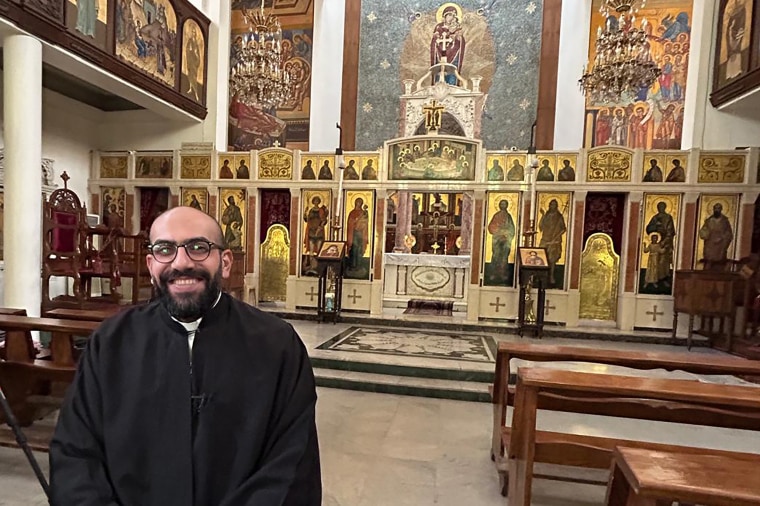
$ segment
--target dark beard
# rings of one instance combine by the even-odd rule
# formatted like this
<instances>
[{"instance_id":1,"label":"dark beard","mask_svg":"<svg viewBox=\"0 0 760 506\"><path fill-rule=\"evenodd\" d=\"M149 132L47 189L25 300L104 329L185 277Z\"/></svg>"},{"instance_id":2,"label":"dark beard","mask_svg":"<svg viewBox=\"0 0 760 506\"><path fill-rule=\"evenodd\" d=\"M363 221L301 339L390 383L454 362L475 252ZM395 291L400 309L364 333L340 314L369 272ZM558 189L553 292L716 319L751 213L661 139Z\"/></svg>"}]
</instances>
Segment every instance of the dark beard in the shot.
<instances>
[{"instance_id":1,"label":"dark beard","mask_svg":"<svg viewBox=\"0 0 760 506\"><path fill-rule=\"evenodd\" d=\"M194 321L201 317L214 305L221 290L222 280L222 270L221 265L212 278L209 272L204 270L188 269L182 271L172 270L163 272L155 283L158 299L171 315L178 320L187 322ZM189 277L202 278L206 286L205 290L196 296L188 294L181 297L172 296L168 289L168 282L181 277Z\"/></svg>"}]
</instances>

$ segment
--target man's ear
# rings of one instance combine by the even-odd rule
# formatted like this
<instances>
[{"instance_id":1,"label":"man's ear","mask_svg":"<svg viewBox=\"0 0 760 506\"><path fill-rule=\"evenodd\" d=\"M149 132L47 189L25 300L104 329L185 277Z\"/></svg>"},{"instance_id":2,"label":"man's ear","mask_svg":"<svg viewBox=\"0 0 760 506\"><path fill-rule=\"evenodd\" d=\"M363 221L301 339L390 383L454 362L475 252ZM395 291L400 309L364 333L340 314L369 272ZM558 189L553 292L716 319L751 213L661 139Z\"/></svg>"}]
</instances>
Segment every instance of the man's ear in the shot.
<instances>
[{"instance_id":1,"label":"man's ear","mask_svg":"<svg viewBox=\"0 0 760 506\"><path fill-rule=\"evenodd\" d=\"M222 267L222 278L226 279L230 276L231 269L233 262L233 255L230 249L225 249L222 253L221 257Z\"/></svg>"}]
</instances>

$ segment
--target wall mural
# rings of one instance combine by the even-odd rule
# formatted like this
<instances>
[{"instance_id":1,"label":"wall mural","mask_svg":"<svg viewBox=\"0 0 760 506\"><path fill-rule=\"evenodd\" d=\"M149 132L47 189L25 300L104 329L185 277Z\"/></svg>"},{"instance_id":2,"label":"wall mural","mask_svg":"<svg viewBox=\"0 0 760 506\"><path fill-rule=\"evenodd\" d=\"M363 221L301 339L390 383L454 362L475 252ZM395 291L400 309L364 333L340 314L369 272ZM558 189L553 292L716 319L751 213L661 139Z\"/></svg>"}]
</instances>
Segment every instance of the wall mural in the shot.
<instances>
[{"instance_id":1,"label":"wall mural","mask_svg":"<svg viewBox=\"0 0 760 506\"><path fill-rule=\"evenodd\" d=\"M193 207L194 208L202 211L208 213L208 192L206 189L198 188L181 188L181 202L183 206Z\"/></svg>"},{"instance_id":2,"label":"wall mural","mask_svg":"<svg viewBox=\"0 0 760 506\"><path fill-rule=\"evenodd\" d=\"M221 223L224 235L225 243L230 250L237 251L243 251L246 244L246 218L247 214L246 197L246 193L245 189L235 188L228 189L220 188L219 193Z\"/></svg>"},{"instance_id":3,"label":"wall mural","mask_svg":"<svg viewBox=\"0 0 760 506\"><path fill-rule=\"evenodd\" d=\"M125 220L126 190L122 187L103 187L101 190L101 200L102 205L101 214L102 224L111 227L125 227Z\"/></svg>"},{"instance_id":4,"label":"wall mural","mask_svg":"<svg viewBox=\"0 0 760 506\"><path fill-rule=\"evenodd\" d=\"M390 144L389 149L390 164L389 175L389 180L456 180L463 181L474 180L476 163L476 144L470 141L428 137L415 141L408 140Z\"/></svg>"},{"instance_id":5,"label":"wall mural","mask_svg":"<svg viewBox=\"0 0 760 506\"><path fill-rule=\"evenodd\" d=\"M236 95L230 97L228 129L228 150L245 151L278 145L285 146L289 143L304 143L304 147L308 146L309 132L312 45L312 28L292 29L282 29L282 57L285 70L289 72L294 84L294 91L290 100L275 110L265 109L259 106L249 106L242 103ZM231 35L230 66L234 66L239 60L239 56L247 29L243 26L239 29L233 28Z\"/></svg>"},{"instance_id":6,"label":"wall mural","mask_svg":"<svg viewBox=\"0 0 760 506\"><path fill-rule=\"evenodd\" d=\"M250 179L250 153L220 153L218 159L218 177L221 179Z\"/></svg>"},{"instance_id":7,"label":"wall mural","mask_svg":"<svg viewBox=\"0 0 760 506\"><path fill-rule=\"evenodd\" d=\"M403 79L420 79L430 67L445 55L448 61L454 63L464 79L482 75L480 89L488 95L481 128L486 149L498 149L513 145L525 149L529 145L531 126L536 117L539 61L541 39L543 4L542 0L514 0L503 2L421 0L413 3L382 0L362 0L361 15L356 150L373 150L382 145L384 140L398 136L398 111ZM445 48L432 42L444 31L454 40Z\"/></svg>"},{"instance_id":8,"label":"wall mural","mask_svg":"<svg viewBox=\"0 0 760 506\"><path fill-rule=\"evenodd\" d=\"M346 211L344 227L345 233L347 259L344 274L346 278L355 279L369 279L372 244L374 216L374 191L370 190L363 191L345 191L345 203Z\"/></svg>"},{"instance_id":9,"label":"wall mural","mask_svg":"<svg viewBox=\"0 0 760 506\"><path fill-rule=\"evenodd\" d=\"M520 196L518 192L489 192L487 197L486 224L486 231L484 245L484 271L483 286L513 286L514 276L515 254L517 243L515 239L517 235L519 220L519 210Z\"/></svg>"},{"instance_id":10,"label":"wall mural","mask_svg":"<svg viewBox=\"0 0 760 506\"><path fill-rule=\"evenodd\" d=\"M115 22L116 38L116 55L125 61L169 86L174 87L176 71L175 51L177 36L177 21L175 12L169 0L117 0L117 14Z\"/></svg>"},{"instance_id":11,"label":"wall mural","mask_svg":"<svg viewBox=\"0 0 760 506\"><path fill-rule=\"evenodd\" d=\"M135 178L172 178L173 160L172 156L136 156L136 165Z\"/></svg>"},{"instance_id":12,"label":"wall mural","mask_svg":"<svg viewBox=\"0 0 760 506\"><path fill-rule=\"evenodd\" d=\"M702 194L699 199L699 205L697 215L697 239L695 259L695 268L700 269L705 268L707 262L718 264L721 270L725 268L722 264L728 259L733 258L736 247L737 226L739 211L739 196L722 194Z\"/></svg>"},{"instance_id":13,"label":"wall mural","mask_svg":"<svg viewBox=\"0 0 760 506\"><path fill-rule=\"evenodd\" d=\"M572 192L537 192L537 209L538 215L535 222L537 229L537 247L546 248L547 262L550 267L548 288L554 288L563 289L566 269L566 258L568 233L568 227L570 223L570 211L572 204Z\"/></svg>"},{"instance_id":14,"label":"wall mural","mask_svg":"<svg viewBox=\"0 0 760 506\"><path fill-rule=\"evenodd\" d=\"M128 156L102 156L100 159L100 178L113 178L126 179L127 177L128 161Z\"/></svg>"},{"instance_id":15,"label":"wall mural","mask_svg":"<svg viewBox=\"0 0 760 506\"><path fill-rule=\"evenodd\" d=\"M648 294L671 295L672 289L673 275L677 251L681 196L680 194L645 194L643 206L644 218L642 224L639 266L639 293Z\"/></svg>"},{"instance_id":16,"label":"wall mural","mask_svg":"<svg viewBox=\"0 0 760 506\"><path fill-rule=\"evenodd\" d=\"M302 195L303 219L302 228L303 232L301 274L305 276L318 276L316 256L321 249L324 242L329 236L329 227L331 200L331 190L304 190Z\"/></svg>"},{"instance_id":17,"label":"wall mural","mask_svg":"<svg viewBox=\"0 0 760 506\"><path fill-rule=\"evenodd\" d=\"M637 19L646 18L649 48L654 60L662 70L662 75L648 88L643 88L633 97L628 97L617 103L596 103L588 99L586 106L586 120L585 147L612 145L649 149L680 149L681 143L688 63L690 54L692 5L692 0L661 0L648 3L635 14ZM598 27L606 25L599 8L602 0L594 0L592 5L591 28L588 62L595 60L595 42Z\"/></svg>"},{"instance_id":18,"label":"wall mural","mask_svg":"<svg viewBox=\"0 0 760 506\"><path fill-rule=\"evenodd\" d=\"M750 58L750 53L753 25L753 0L722 0L719 12L719 17L717 33L717 49L714 81L716 89L745 74L749 70Z\"/></svg>"},{"instance_id":19,"label":"wall mural","mask_svg":"<svg viewBox=\"0 0 760 506\"><path fill-rule=\"evenodd\" d=\"M107 0L68 0L69 5L67 9L67 27L71 30L94 43L97 46L105 49L106 43L106 33L108 21L108 9Z\"/></svg>"},{"instance_id":20,"label":"wall mural","mask_svg":"<svg viewBox=\"0 0 760 506\"><path fill-rule=\"evenodd\" d=\"M675 155L662 152L650 152L644 154L644 166L642 172L642 182L686 182L686 176L687 156L679 154Z\"/></svg>"},{"instance_id":21,"label":"wall mural","mask_svg":"<svg viewBox=\"0 0 760 506\"><path fill-rule=\"evenodd\" d=\"M203 39L203 33L200 27L194 19L189 19L184 22L182 45L182 61L180 86L180 90L182 94L187 96L198 103L203 103L205 94L204 90L205 78L205 43Z\"/></svg>"}]
</instances>

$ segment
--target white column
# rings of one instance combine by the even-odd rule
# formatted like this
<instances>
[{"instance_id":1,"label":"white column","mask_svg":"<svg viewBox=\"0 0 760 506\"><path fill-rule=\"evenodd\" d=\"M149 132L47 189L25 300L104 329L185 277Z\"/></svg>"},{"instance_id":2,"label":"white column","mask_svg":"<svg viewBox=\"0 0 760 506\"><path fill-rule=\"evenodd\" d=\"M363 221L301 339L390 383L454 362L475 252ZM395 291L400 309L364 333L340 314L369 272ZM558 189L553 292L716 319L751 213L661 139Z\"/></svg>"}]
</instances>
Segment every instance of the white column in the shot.
<instances>
[{"instance_id":1,"label":"white column","mask_svg":"<svg viewBox=\"0 0 760 506\"><path fill-rule=\"evenodd\" d=\"M332 151L338 146L339 132L335 125L340 122L341 110L345 5L345 1L333 0L316 0L314 7L314 24L312 56L311 100L309 146L309 151Z\"/></svg>"},{"instance_id":2,"label":"white column","mask_svg":"<svg viewBox=\"0 0 760 506\"><path fill-rule=\"evenodd\" d=\"M585 97L578 84L588 59L588 49L592 6L589 0L562 1L557 83L564 83L557 86L554 138L554 150L575 150L583 147L585 108Z\"/></svg>"},{"instance_id":3,"label":"white column","mask_svg":"<svg viewBox=\"0 0 760 506\"><path fill-rule=\"evenodd\" d=\"M3 74L4 130L4 203L4 249L5 268L3 305L7 307L26 308L28 315L39 316L41 303L41 185L42 87L42 45L40 41L27 35L10 35L3 40L4 70Z\"/></svg>"}]
</instances>

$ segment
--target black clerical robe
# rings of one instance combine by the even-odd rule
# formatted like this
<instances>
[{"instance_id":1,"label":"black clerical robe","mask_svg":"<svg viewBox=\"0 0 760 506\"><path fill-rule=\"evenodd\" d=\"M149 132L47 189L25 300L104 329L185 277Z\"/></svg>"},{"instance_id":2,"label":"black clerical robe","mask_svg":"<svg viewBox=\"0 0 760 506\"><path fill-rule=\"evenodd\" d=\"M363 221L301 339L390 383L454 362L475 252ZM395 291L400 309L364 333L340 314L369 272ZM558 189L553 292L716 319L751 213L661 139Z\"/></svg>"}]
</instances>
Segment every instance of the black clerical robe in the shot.
<instances>
[{"instance_id":1,"label":"black clerical robe","mask_svg":"<svg viewBox=\"0 0 760 506\"><path fill-rule=\"evenodd\" d=\"M127 311L105 322L91 337L80 362L75 381L69 389L50 448L52 505L207 506L256 505L318 506L321 502L321 482L315 418L316 391L312 369L304 346L291 325L223 294L217 305L203 319L193 341L192 364L186 331L156 302Z\"/></svg>"}]
</instances>

